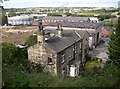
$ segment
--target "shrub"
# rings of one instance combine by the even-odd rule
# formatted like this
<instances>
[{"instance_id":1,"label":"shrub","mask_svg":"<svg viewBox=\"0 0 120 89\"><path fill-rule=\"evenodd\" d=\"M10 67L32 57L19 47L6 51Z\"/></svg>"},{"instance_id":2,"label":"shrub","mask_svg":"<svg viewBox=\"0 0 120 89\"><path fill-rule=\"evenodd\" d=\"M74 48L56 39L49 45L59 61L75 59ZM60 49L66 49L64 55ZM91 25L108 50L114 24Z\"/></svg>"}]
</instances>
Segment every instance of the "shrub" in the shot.
<instances>
[{"instance_id":1,"label":"shrub","mask_svg":"<svg viewBox=\"0 0 120 89\"><path fill-rule=\"evenodd\" d=\"M91 56L90 55L86 55L86 57L85 55L86 61L91 61Z\"/></svg>"},{"instance_id":2,"label":"shrub","mask_svg":"<svg viewBox=\"0 0 120 89\"><path fill-rule=\"evenodd\" d=\"M29 45L27 46L32 46L36 44L37 42L37 36L32 35L27 39L25 44Z\"/></svg>"}]
</instances>

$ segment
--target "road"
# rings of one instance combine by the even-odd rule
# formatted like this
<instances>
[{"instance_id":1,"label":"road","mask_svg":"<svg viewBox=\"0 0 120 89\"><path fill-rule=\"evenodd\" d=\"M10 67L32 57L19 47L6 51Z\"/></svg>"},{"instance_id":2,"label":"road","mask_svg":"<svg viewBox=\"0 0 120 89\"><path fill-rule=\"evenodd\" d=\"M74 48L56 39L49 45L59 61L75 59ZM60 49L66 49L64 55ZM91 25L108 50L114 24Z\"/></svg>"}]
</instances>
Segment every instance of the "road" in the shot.
<instances>
[{"instance_id":1,"label":"road","mask_svg":"<svg viewBox=\"0 0 120 89\"><path fill-rule=\"evenodd\" d=\"M101 60L105 63L108 59L108 54L106 53L107 51L107 44L109 39L107 38L101 38L106 42L104 43L99 44L96 48L95 48L90 51L89 50L89 55L92 57L97 57L101 59L103 59Z\"/></svg>"}]
</instances>

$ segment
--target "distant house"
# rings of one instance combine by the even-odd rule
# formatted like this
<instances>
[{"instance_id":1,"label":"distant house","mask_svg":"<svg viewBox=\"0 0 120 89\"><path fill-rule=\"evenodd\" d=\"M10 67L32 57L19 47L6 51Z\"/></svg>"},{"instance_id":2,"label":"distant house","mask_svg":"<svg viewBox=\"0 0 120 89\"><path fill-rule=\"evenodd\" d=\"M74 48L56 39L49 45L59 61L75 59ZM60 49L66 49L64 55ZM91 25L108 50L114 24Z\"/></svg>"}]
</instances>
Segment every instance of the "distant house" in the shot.
<instances>
[{"instance_id":1,"label":"distant house","mask_svg":"<svg viewBox=\"0 0 120 89\"><path fill-rule=\"evenodd\" d=\"M110 27L108 26L104 27L102 27L102 36L105 37L109 37L111 32L114 30Z\"/></svg>"},{"instance_id":2,"label":"distant house","mask_svg":"<svg viewBox=\"0 0 120 89\"><path fill-rule=\"evenodd\" d=\"M62 24L63 29L76 30L78 31L83 30L88 32L89 34L89 47L92 48L97 45L100 41L102 36L102 29L101 31L102 26L101 23L97 23L87 22L57 22L59 23L55 22L57 23L49 23L48 25L44 25L44 29L51 29L49 28L54 29L56 29L57 24L60 23Z\"/></svg>"},{"instance_id":3,"label":"distant house","mask_svg":"<svg viewBox=\"0 0 120 89\"><path fill-rule=\"evenodd\" d=\"M98 23L99 21L97 17L88 17L90 18L90 22Z\"/></svg>"},{"instance_id":4,"label":"distant house","mask_svg":"<svg viewBox=\"0 0 120 89\"><path fill-rule=\"evenodd\" d=\"M42 23L42 20L35 20L32 22L33 23L31 24L36 26L40 23Z\"/></svg>"},{"instance_id":5,"label":"distant house","mask_svg":"<svg viewBox=\"0 0 120 89\"><path fill-rule=\"evenodd\" d=\"M31 16L33 16L34 20L32 23L32 25L36 25L35 26L39 24L39 22L43 23L42 22L43 17L47 16L45 15L47 14L37 15L32 14Z\"/></svg>"},{"instance_id":6,"label":"distant house","mask_svg":"<svg viewBox=\"0 0 120 89\"><path fill-rule=\"evenodd\" d=\"M50 30L43 30L43 27L39 28L38 34L37 37L37 41L39 41L35 45L28 48L28 58L30 62L41 64L45 71L49 72L52 75L62 77L67 76L74 77L79 76L80 72L80 67L83 63L84 64L85 59L84 58L85 52L83 52L83 45L88 46L87 44L88 44L88 40L87 36L85 40L82 39L83 36L88 34L84 31L83 35L81 36L80 32L76 31L68 31L63 29L61 25L58 25L56 29L55 30L51 32ZM86 51L87 53L88 48L86 46ZM86 41L87 41L87 42L83 42ZM88 36L89 38L89 35Z\"/></svg>"}]
</instances>

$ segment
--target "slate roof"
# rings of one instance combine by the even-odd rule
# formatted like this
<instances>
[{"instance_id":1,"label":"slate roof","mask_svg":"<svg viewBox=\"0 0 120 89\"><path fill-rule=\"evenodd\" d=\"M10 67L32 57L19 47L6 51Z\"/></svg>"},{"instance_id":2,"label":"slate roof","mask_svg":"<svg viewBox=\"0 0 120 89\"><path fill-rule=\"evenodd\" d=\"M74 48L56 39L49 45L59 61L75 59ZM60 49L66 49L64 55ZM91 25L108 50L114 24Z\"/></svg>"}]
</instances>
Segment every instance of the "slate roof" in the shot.
<instances>
[{"instance_id":1,"label":"slate roof","mask_svg":"<svg viewBox=\"0 0 120 89\"><path fill-rule=\"evenodd\" d=\"M47 16L45 17L41 20L77 20L84 21L88 21L89 17L69 17L71 16L67 17L57 16Z\"/></svg>"},{"instance_id":2,"label":"slate roof","mask_svg":"<svg viewBox=\"0 0 120 89\"><path fill-rule=\"evenodd\" d=\"M83 39L81 38L73 31L68 32L70 31L64 31L64 33L62 37L58 37L58 36L52 38L45 41L45 45L54 51L58 53L59 52L60 52L65 49L74 44L74 43L79 41Z\"/></svg>"},{"instance_id":3,"label":"slate roof","mask_svg":"<svg viewBox=\"0 0 120 89\"><path fill-rule=\"evenodd\" d=\"M89 34L89 36L94 36L96 32L94 31L89 30L87 31Z\"/></svg>"},{"instance_id":4,"label":"slate roof","mask_svg":"<svg viewBox=\"0 0 120 89\"><path fill-rule=\"evenodd\" d=\"M84 37L85 34L89 34L89 31L84 30L73 30L75 29L71 30L68 29L64 30L63 28L64 33L75 33L73 32L77 31L78 34L82 37ZM57 34L57 30L54 28L46 28L45 30L45 34L52 33L53 34ZM94 32L93 30L92 33ZM91 31L90 30L90 32L91 32Z\"/></svg>"},{"instance_id":5,"label":"slate roof","mask_svg":"<svg viewBox=\"0 0 120 89\"><path fill-rule=\"evenodd\" d=\"M77 30L77 32L82 38L86 35L84 34L89 34L89 32L84 30Z\"/></svg>"},{"instance_id":6,"label":"slate roof","mask_svg":"<svg viewBox=\"0 0 120 89\"><path fill-rule=\"evenodd\" d=\"M85 22L59 22L53 23L55 22L51 22L46 25L43 26L55 26L56 27L58 23L62 24L62 27L70 27L81 28L85 28L96 29L102 24L100 23Z\"/></svg>"}]
</instances>

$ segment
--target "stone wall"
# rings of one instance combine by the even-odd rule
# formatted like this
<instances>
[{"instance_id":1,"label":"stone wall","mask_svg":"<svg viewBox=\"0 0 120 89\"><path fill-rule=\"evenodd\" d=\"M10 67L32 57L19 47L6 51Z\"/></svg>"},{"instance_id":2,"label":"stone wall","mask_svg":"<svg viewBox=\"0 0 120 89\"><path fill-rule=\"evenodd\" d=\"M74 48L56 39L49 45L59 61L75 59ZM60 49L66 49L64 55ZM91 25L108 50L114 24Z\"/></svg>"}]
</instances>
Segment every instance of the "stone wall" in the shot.
<instances>
[{"instance_id":1,"label":"stone wall","mask_svg":"<svg viewBox=\"0 0 120 89\"><path fill-rule=\"evenodd\" d=\"M36 63L41 64L44 69L42 70L49 72L50 72L51 75L62 76L62 71L64 67L65 71L65 76L67 75L67 71L68 63L75 57L75 61L76 60L80 63L85 54L84 52L83 54L83 52L86 47L85 45L82 51L82 46L80 45L84 45L87 44L86 37L87 37L86 35L84 42L84 44L80 42L82 42L82 40L81 40L70 46L62 51L58 53L56 53L49 48L48 49L47 45L40 43L42 44L37 44L28 48L28 57L29 61ZM61 59L61 58L63 54L65 54L65 58L64 58L65 60L62 64ZM48 64L48 57L52 59L52 64ZM74 55L74 46L75 44L76 48L75 56Z\"/></svg>"},{"instance_id":2,"label":"stone wall","mask_svg":"<svg viewBox=\"0 0 120 89\"><path fill-rule=\"evenodd\" d=\"M41 45L38 44L35 45L28 48L28 57L29 61L32 61L30 62L41 64L41 66L42 66L44 71L49 72L50 72L50 74L58 76L57 75L57 69L56 65L57 55L49 49L45 47L47 46L40 44ZM48 64L48 57L52 59L52 64Z\"/></svg>"},{"instance_id":3,"label":"stone wall","mask_svg":"<svg viewBox=\"0 0 120 89\"><path fill-rule=\"evenodd\" d=\"M88 52L89 46L89 33L86 32L86 33L83 38L82 47L82 63L86 62L85 61L85 56Z\"/></svg>"},{"instance_id":4,"label":"stone wall","mask_svg":"<svg viewBox=\"0 0 120 89\"><path fill-rule=\"evenodd\" d=\"M62 51L58 54L58 60L57 64L58 68L57 66L58 70L59 77L60 76L62 76L62 72L63 68L65 71L65 75L63 76L67 76L67 72L68 64L75 56L75 61L76 59L78 62L82 62L81 61L82 58L80 54L82 51L80 47L82 46L80 46L81 44L81 39L80 41L75 43L76 48L75 51L76 49L75 55L74 57L74 50L73 52L74 46L74 45L69 46L68 48ZM62 64L62 62L61 58L64 53L65 55L64 59L65 57L65 60ZM82 53L82 55L83 55L83 54Z\"/></svg>"}]
</instances>

